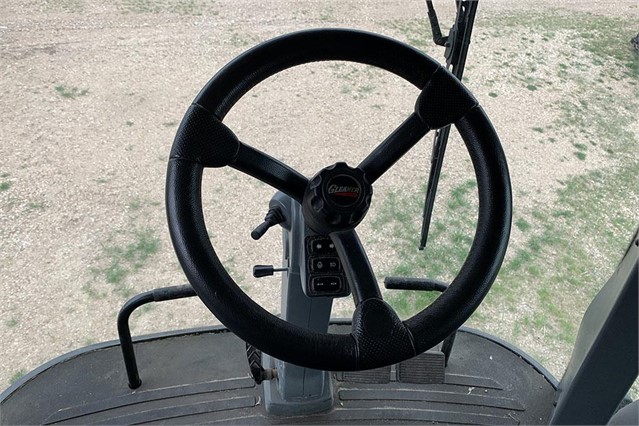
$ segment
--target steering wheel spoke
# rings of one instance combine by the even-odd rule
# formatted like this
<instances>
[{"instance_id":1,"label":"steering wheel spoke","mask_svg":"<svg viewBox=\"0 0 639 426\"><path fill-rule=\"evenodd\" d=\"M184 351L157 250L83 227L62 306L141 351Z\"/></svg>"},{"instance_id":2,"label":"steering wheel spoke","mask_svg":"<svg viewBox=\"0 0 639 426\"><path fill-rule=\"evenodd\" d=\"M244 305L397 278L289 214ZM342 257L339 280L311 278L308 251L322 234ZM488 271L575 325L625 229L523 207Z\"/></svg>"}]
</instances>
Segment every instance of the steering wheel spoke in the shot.
<instances>
[{"instance_id":1,"label":"steering wheel spoke","mask_svg":"<svg viewBox=\"0 0 639 426\"><path fill-rule=\"evenodd\" d=\"M240 141L232 130L207 109L195 102L190 106L179 128L169 158L186 160L204 167L216 168L230 166L248 174L301 202L308 181L306 177L280 161Z\"/></svg>"},{"instance_id":2,"label":"steering wheel spoke","mask_svg":"<svg viewBox=\"0 0 639 426\"><path fill-rule=\"evenodd\" d=\"M372 184L427 134L430 129L428 125L414 112L396 129L370 154L357 166L364 172L368 181Z\"/></svg>"},{"instance_id":3,"label":"steering wheel spoke","mask_svg":"<svg viewBox=\"0 0 639 426\"><path fill-rule=\"evenodd\" d=\"M335 232L331 233L330 237L335 245L336 249L350 285L356 307L367 299L383 299L376 279L365 251L355 230L347 230L349 231Z\"/></svg>"},{"instance_id":4,"label":"steering wheel spoke","mask_svg":"<svg viewBox=\"0 0 639 426\"><path fill-rule=\"evenodd\" d=\"M274 158L250 146L240 142L240 144L237 157L228 165L236 169L252 176L286 194L301 204L308 181L308 179L304 176L289 166Z\"/></svg>"}]
</instances>

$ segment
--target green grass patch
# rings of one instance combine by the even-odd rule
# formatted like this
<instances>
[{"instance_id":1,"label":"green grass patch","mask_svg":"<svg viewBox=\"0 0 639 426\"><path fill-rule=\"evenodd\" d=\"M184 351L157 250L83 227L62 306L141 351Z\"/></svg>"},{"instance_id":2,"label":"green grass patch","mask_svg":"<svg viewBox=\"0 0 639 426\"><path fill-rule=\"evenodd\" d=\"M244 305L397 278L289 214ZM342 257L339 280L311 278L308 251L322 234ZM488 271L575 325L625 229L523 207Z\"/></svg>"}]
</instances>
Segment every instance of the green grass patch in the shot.
<instances>
[{"instance_id":1,"label":"green grass patch","mask_svg":"<svg viewBox=\"0 0 639 426\"><path fill-rule=\"evenodd\" d=\"M383 203L374 222L374 227L384 234L384 241L389 241L399 261L386 274L390 276L427 277L448 282L455 276L470 249L476 221L476 181L468 180L454 187L445 196L441 205L445 206L445 213L431 223L427 245L424 251L418 251L423 203L423 194L405 195L392 191L383 199ZM388 302L404 317L409 316L429 305L439 293L411 292L394 292L389 295Z\"/></svg>"},{"instance_id":2,"label":"green grass patch","mask_svg":"<svg viewBox=\"0 0 639 426\"><path fill-rule=\"evenodd\" d=\"M5 321L5 326L9 328L12 328L18 325L19 321L15 318L11 318Z\"/></svg>"},{"instance_id":3,"label":"green grass patch","mask_svg":"<svg viewBox=\"0 0 639 426\"><path fill-rule=\"evenodd\" d=\"M12 385L18 381L20 379L26 374L26 371L22 369L17 371L10 377L9 382L9 384Z\"/></svg>"},{"instance_id":4,"label":"green grass patch","mask_svg":"<svg viewBox=\"0 0 639 426\"><path fill-rule=\"evenodd\" d=\"M1 182L0 183L0 191L6 191L11 187L12 183L11 181L3 181Z\"/></svg>"},{"instance_id":5,"label":"green grass patch","mask_svg":"<svg viewBox=\"0 0 639 426\"><path fill-rule=\"evenodd\" d=\"M59 85L54 87L55 92L64 98L71 99L75 99L79 97L87 95L90 91L87 89L80 89L76 87L68 87L63 85Z\"/></svg>"},{"instance_id":6,"label":"green grass patch","mask_svg":"<svg viewBox=\"0 0 639 426\"><path fill-rule=\"evenodd\" d=\"M128 205L129 210L133 211L140 210L142 207L142 202L139 198L135 198L131 200Z\"/></svg>"},{"instance_id":7,"label":"green grass patch","mask_svg":"<svg viewBox=\"0 0 639 426\"><path fill-rule=\"evenodd\" d=\"M256 44L260 41L256 36L246 33L233 32L229 37L229 41L232 46L240 48L245 48Z\"/></svg>"},{"instance_id":8,"label":"green grass patch","mask_svg":"<svg viewBox=\"0 0 639 426\"><path fill-rule=\"evenodd\" d=\"M639 189L635 183L639 172L639 160L616 167L594 171L567 179L557 194L557 203L533 210L526 218L518 218L513 224L526 235L523 241L510 247L511 255L504 263L488 296L469 322L471 326L490 330L493 319L492 313L508 310L512 324L511 335L499 335L509 340L524 335L546 341L546 346L570 353L581 318L591 300L612 273L627 245L632 232L637 225L636 210L626 207L639 205ZM452 189L439 204L445 206L444 211L435 216L427 247L423 253L417 250L423 198L391 192L386 198L374 223L397 254L396 265L384 274L414 277L429 277L449 282L459 269L468 252L475 224L476 206L470 200L472 185L469 180ZM437 295L417 292L392 292L386 297L390 304L405 318L428 306ZM512 307L523 303L531 306L532 313L512 311ZM543 354L532 354L543 361Z\"/></svg>"},{"instance_id":9,"label":"green grass patch","mask_svg":"<svg viewBox=\"0 0 639 426\"><path fill-rule=\"evenodd\" d=\"M611 68L604 71L609 75L635 79L639 73L639 56L633 54L629 41L637 33L636 20L631 18L610 17L584 12L557 10L533 12L513 12L496 15L478 16L478 26L494 28L501 36L515 32L521 36L522 32L528 31L544 34L549 39L553 38L560 33L566 36L569 47L590 53L589 64L581 64L573 60L560 63L559 67L564 70L579 66L587 68L591 65L602 66L611 61L619 62L621 67L617 69Z\"/></svg>"},{"instance_id":10,"label":"green grass patch","mask_svg":"<svg viewBox=\"0 0 639 426\"><path fill-rule=\"evenodd\" d=\"M530 230L531 226L529 222L525 219L524 218L520 218L515 221L516 228L517 227L520 231L525 232L529 230Z\"/></svg>"},{"instance_id":11,"label":"green grass patch","mask_svg":"<svg viewBox=\"0 0 639 426\"><path fill-rule=\"evenodd\" d=\"M217 7L217 2L209 0L121 0L119 6L123 13L160 14L165 14L169 13L188 16L210 15L215 16L219 14Z\"/></svg>"},{"instance_id":12,"label":"green grass patch","mask_svg":"<svg viewBox=\"0 0 639 426\"><path fill-rule=\"evenodd\" d=\"M407 43L420 49L425 50L432 47L432 37L429 31L429 24L426 19L422 18L417 19L385 21L387 27L399 33L403 36Z\"/></svg>"},{"instance_id":13,"label":"green grass patch","mask_svg":"<svg viewBox=\"0 0 639 426\"><path fill-rule=\"evenodd\" d=\"M39 201L35 202L28 202L26 208L27 211L32 212L39 211L43 211L47 208L47 204L44 202Z\"/></svg>"},{"instance_id":14,"label":"green grass patch","mask_svg":"<svg viewBox=\"0 0 639 426\"><path fill-rule=\"evenodd\" d=\"M636 118L633 108L639 107L639 102L635 99L620 99L620 102L610 103L600 100L611 95L606 89L595 88L581 95L595 102L588 102L585 106L569 98L558 102L559 114L554 123L557 132L570 142L581 152L587 149L587 145L583 142L588 142L592 145L599 145L606 152L610 154L617 154L624 152L635 156L627 148L635 144L635 133L628 127Z\"/></svg>"},{"instance_id":15,"label":"green grass patch","mask_svg":"<svg viewBox=\"0 0 639 426\"><path fill-rule=\"evenodd\" d=\"M45 2L44 5L47 9L55 11L60 11L68 13L76 13L85 11L83 0L57 0L54 2Z\"/></svg>"},{"instance_id":16,"label":"green grass patch","mask_svg":"<svg viewBox=\"0 0 639 426\"><path fill-rule=\"evenodd\" d=\"M159 251L160 239L155 235L154 230L148 229L136 229L126 232L119 232L108 242L103 245L101 255L97 262L101 266L95 266L90 269L96 277L101 277L108 283L114 285L115 291L124 297L130 296L131 290L127 284L126 279L128 276L139 271L147 264L149 259Z\"/></svg>"}]
</instances>

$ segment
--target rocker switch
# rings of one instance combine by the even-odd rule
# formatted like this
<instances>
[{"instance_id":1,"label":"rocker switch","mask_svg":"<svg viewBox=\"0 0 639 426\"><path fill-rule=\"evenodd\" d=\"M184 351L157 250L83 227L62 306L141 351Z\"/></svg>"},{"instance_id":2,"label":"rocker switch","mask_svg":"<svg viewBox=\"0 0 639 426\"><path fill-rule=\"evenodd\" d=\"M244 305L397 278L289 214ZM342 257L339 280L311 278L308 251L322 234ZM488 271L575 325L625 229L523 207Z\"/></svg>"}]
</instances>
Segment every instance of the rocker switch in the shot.
<instances>
[{"instance_id":1,"label":"rocker switch","mask_svg":"<svg viewBox=\"0 0 639 426\"><path fill-rule=\"evenodd\" d=\"M337 292L341 290L341 278L338 276L321 276L312 278L312 289L316 294L331 293Z\"/></svg>"},{"instance_id":2,"label":"rocker switch","mask_svg":"<svg viewBox=\"0 0 639 426\"><path fill-rule=\"evenodd\" d=\"M327 257L323 258L313 258L311 264L313 272L321 273L336 272L340 272L340 266L339 259L335 257Z\"/></svg>"},{"instance_id":3,"label":"rocker switch","mask_svg":"<svg viewBox=\"0 0 639 426\"><path fill-rule=\"evenodd\" d=\"M311 245L312 253L316 255L322 255L335 253L335 247L333 242L328 238L324 238L322 239L317 239L312 241Z\"/></svg>"}]
</instances>

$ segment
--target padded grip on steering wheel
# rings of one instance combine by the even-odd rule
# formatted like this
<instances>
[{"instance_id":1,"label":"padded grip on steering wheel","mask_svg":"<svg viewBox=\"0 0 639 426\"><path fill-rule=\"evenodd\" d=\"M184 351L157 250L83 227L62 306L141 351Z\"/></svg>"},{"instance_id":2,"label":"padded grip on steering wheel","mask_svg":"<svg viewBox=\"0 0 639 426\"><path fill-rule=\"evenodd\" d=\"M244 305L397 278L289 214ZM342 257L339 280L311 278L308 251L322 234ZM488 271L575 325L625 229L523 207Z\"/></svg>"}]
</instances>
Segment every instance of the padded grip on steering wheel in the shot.
<instances>
[{"instance_id":1,"label":"padded grip on steering wheel","mask_svg":"<svg viewBox=\"0 0 639 426\"><path fill-rule=\"evenodd\" d=\"M170 155L170 159L185 159L199 164L205 167L222 167L231 163L237 156L240 146L240 142L235 134L209 111L198 104L193 104L187 111L181 123L176 135Z\"/></svg>"},{"instance_id":2,"label":"padded grip on steering wheel","mask_svg":"<svg viewBox=\"0 0 639 426\"><path fill-rule=\"evenodd\" d=\"M454 123L458 120L463 117L474 107L478 105L478 101L473 96L468 89L465 88L459 80L443 68L439 68L426 84L416 102L415 110L418 116L432 129L437 129Z\"/></svg>"},{"instance_id":3,"label":"padded grip on steering wheel","mask_svg":"<svg viewBox=\"0 0 639 426\"><path fill-rule=\"evenodd\" d=\"M394 311L387 303L379 299L372 298L363 301L357 307L353 316L352 334L357 344L358 352L358 369L370 369L383 365L388 358L399 359L411 358L417 354L413 342L411 333ZM393 353L389 354L390 347Z\"/></svg>"}]
</instances>

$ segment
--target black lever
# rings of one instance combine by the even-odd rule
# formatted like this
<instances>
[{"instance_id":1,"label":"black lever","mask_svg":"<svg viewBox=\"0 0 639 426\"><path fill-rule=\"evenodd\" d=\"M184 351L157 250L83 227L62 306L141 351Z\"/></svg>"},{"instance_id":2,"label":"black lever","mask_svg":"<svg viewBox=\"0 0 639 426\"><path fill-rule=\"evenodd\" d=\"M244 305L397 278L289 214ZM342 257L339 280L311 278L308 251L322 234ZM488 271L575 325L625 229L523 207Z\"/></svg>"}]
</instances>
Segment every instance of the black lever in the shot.
<instances>
[{"instance_id":1,"label":"black lever","mask_svg":"<svg viewBox=\"0 0 639 426\"><path fill-rule=\"evenodd\" d=\"M256 227L251 233L251 237L255 240L259 240L266 232L269 228L285 221L284 215L279 207L272 207L267 213L265 217L264 222Z\"/></svg>"},{"instance_id":2,"label":"black lever","mask_svg":"<svg viewBox=\"0 0 639 426\"><path fill-rule=\"evenodd\" d=\"M253 268L253 276L256 278L273 275L274 272L281 272L286 271L289 269L287 268L274 268L273 265L255 265Z\"/></svg>"},{"instance_id":3,"label":"black lever","mask_svg":"<svg viewBox=\"0 0 639 426\"><path fill-rule=\"evenodd\" d=\"M448 286L445 282L427 278L392 277L386 277L384 281L384 285L386 289L401 290L432 291L444 292Z\"/></svg>"},{"instance_id":4,"label":"black lever","mask_svg":"<svg viewBox=\"0 0 639 426\"><path fill-rule=\"evenodd\" d=\"M391 277L386 277L384 281L384 285L386 289L404 290L431 291L444 292L449 286L444 282L428 278ZM445 358L445 366L447 366L456 336L456 330L442 341L441 350Z\"/></svg>"}]
</instances>

